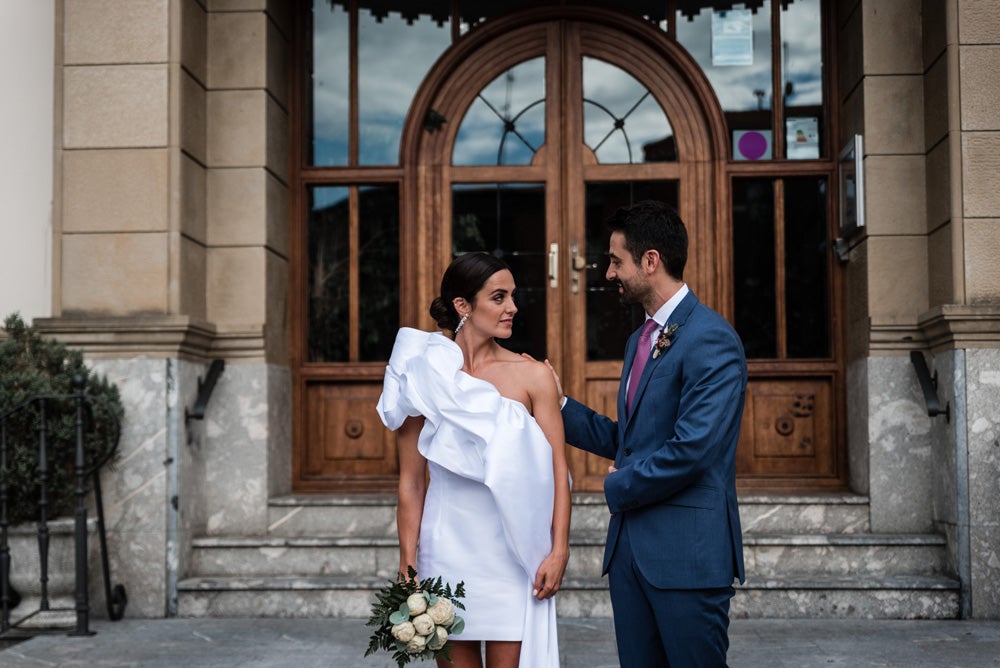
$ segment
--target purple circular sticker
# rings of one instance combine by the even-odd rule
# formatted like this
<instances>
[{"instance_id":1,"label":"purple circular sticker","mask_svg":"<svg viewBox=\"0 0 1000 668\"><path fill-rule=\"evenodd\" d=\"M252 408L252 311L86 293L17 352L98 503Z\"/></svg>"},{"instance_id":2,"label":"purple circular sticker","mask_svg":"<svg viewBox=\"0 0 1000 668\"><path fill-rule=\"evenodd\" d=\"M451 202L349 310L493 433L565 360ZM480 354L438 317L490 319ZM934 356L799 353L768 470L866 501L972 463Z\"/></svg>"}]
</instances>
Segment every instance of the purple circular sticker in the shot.
<instances>
[{"instance_id":1,"label":"purple circular sticker","mask_svg":"<svg viewBox=\"0 0 1000 668\"><path fill-rule=\"evenodd\" d=\"M743 134L738 141L738 146L740 154L749 160L757 160L766 154L767 146L767 140L760 132L750 131Z\"/></svg>"}]
</instances>

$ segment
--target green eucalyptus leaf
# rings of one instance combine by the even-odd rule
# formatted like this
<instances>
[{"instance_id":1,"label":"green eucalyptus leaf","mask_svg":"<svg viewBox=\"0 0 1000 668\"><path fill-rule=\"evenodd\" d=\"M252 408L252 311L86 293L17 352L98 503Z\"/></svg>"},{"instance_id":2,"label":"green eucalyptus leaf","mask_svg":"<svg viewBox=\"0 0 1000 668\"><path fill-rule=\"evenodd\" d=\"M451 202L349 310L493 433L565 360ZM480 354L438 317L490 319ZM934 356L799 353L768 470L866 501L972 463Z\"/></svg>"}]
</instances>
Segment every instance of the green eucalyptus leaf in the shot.
<instances>
[{"instance_id":1,"label":"green eucalyptus leaf","mask_svg":"<svg viewBox=\"0 0 1000 668\"><path fill-rule=\"evenodd\" d=\"M389 616L389 622L393 625L399 624L409 619L408 613L404 613L400 610L398 610Z\"/></svg>"},{"instance_id":2,"label":"green eucalyptus leaf","mask_svg":"<svg viewBox=\"0 0 1000 668\"><path fill-rule=\"evenodd\" d=\"M456 615L454 620L452 624L448 629L450 635L456 635L461 633L464 629L465 623L463 618Z\"/></svg>"}]
</instances>

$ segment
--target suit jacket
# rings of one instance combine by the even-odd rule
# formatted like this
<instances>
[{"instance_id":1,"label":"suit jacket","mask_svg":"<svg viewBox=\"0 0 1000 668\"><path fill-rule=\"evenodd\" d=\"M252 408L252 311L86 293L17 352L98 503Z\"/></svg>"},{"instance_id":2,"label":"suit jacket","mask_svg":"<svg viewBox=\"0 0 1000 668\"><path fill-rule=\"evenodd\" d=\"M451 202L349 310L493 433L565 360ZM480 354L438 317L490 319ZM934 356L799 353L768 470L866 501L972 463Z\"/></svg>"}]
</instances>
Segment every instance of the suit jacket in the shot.
<instances>
[{"instance_id":1,"label":"suit jacket","mask_svg":"<svg viewBox=\"0 0 1000 668\"><path fill-rule=\"evenodd\" d=\"M612 460L618 470L606 476L604 490L611 516L603 567L606 574L623 525L627 525L634 558L645 579L662 589L699 589L731 586L735 578L744 581L742 544L735 485L735 458L747 382L747 368L741 340L726 319L700 303L692 291L676 307L667 324L678 324L669 347L648 362L640 378L631 414L617 423L570 398L562 410L567 443ZM618 416L625 416L626 382L638 344L638 329L628 340L618 401Z\"/></svg>"}]
</instances>

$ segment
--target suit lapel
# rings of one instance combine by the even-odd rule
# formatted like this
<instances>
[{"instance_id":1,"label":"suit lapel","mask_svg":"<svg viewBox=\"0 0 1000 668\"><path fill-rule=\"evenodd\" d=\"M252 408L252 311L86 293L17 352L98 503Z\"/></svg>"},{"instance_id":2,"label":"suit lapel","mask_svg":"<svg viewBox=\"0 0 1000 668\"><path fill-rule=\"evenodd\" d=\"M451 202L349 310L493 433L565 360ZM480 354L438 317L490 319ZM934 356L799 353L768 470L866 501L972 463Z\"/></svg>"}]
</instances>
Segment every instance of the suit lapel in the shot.
<instances>
[{"instance_id":1,"label":"suit lapel","mask_svg":"<svg viewBox=\"0 0 1000 668\"><path fill-rule=\"evenodd\" d=\"M677 324L678 328L673 337L675 341L683 334L683 326L694 308L699 302L692 290L685 297L670 316L667 325ZM649 380L656 367L670 352L669 348L654 359L649 359L638 382L638 386L633 401L633 410L628 416L625 424L626 428L631 421L641 400ZM625 369L631 369L631 361L636 352L638 336L634 334L630 339L627 348L632 354ZM619 394L619 414L624 416L624 389ZM622 388L624 388L627 378L627 372L623 374ZM657 337L660 330L656 330Z\"/></svg>"}]
</instances>

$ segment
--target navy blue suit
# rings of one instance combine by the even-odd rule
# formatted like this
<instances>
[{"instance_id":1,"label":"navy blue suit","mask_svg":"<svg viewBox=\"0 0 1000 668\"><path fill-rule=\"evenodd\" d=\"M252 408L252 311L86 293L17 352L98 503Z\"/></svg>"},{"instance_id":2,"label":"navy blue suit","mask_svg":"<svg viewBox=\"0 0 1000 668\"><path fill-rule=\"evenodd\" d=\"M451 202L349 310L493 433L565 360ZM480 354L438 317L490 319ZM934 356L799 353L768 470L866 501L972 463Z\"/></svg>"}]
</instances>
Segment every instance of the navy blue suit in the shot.
<instances>
[{"instance_id":1,"label":"navy blue suit","mask_svg":"<svg viewBox=\"0 0 1000 668\"><path fill-rule=\"evenodd\" d=\"M648 362L640 379L631 413L626 415L626 382L638 344L638 330L628 340L618 401L618 423L569 398L562 411L567 443L614 461L617 471L606 476L604 490L611 514L603 570L609 576L622 666L644 668L661 665L676 668L725 665L729 605L734 579L744 580L741 533L735 486L735 458L745 395L747 369L742 343L728 322L689 293L670 315L669 324L678 324L669 347Z\"/></svg>"}]
</instances>

